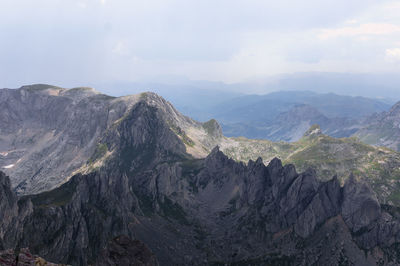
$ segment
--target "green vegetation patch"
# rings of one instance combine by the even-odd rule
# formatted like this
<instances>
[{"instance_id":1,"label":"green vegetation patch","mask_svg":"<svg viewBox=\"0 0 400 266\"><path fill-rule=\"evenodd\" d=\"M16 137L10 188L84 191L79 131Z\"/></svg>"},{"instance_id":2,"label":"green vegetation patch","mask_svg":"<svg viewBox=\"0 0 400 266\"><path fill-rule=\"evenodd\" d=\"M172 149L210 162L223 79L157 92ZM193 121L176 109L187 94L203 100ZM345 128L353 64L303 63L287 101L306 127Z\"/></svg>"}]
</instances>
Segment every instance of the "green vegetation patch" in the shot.
<instances>
[{"instance_id":1,"label":"green vegetation patch","mask_svg":"<svg viewBox=\"0 0 400 266\"><path fill-rule=\"evenodd\" d=\"M26 196L26 197L31 199L32 203L37 207L58 206L63 206L70 202L74 193L76 190L77 183L75 178L79 178L75 176L71 180L57 188L50 191L43 192L39 194Z\"/></svg>"},{"instance_id":2,"label":"green vegetation patch","mask_svg":"<svg viewBox=\"0 0 400 266\"><path fill-rule=\"evenodd\" d=\"M96 148L95 151L89 160L88 159L88 164L92 164L93 163L97 160L101 158L107 154L108 148L107 144L102 143L98 143Z\"/></svg>"},{"instance_id":3,"label":"green vegetation patch","mask_svg":"<svg viewBox=\"0 0 400 266\"><path fill-rule=\"evenodd\" d=\"M175 134L179 136L186 145L192 147L196 144L195 143L191 138L186 135L185 131L180 128L180 127L175 125L171 123L169 123L170 128Z\"/></svg>"}]
</instances>

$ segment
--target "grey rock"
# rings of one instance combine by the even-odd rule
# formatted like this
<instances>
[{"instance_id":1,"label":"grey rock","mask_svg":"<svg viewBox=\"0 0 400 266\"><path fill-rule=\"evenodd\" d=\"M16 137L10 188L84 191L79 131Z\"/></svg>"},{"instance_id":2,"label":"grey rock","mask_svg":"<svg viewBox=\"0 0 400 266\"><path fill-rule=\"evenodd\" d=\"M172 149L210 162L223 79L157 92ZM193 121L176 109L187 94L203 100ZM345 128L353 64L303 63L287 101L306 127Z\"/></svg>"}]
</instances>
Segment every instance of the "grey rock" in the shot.
<instances>
[{"instance_id":1,"label":"grey rock","mask_svg":"<svg viewBox=\"0 0 400 266\"><path fill-rule=\"evenodd\" d=\"M194 128L198 126L180 114L156 95L150 93L145 95L126 110L122 119L112 123L96 142L105 145L110 153L103 159L103 163L86 174L77 174L55 189L37 194L18 197L12 189L10 179L0 173L0 224L2 249L29 247L32 252L48 260L75 265L86 265L97 262L103 252L107 262L112 249L117 253L110 263L124 262L131 242L108 244L116 237L123 235L134 241L142 241L150 250L141 249L145 254L154 253L160 265L192 265L216 264L277 265L395 265L400 263L400 251L397 247L400 241L400 210L386 207L381 209L374 193L369 187L351 178L342 188L336 178L326 182L319 181L315 172L311 169L298 174L292 165L283 165L279 159L273 159L266 167L261 158L244 164L229 158L216 146L205 159L196 158L187 152L190 145L185 144L185 123ZM80 103L93 93L85 90L74 101ZM48 89L36 93L41 97L47 97ZM174 122L182 124L181 131L176 128Z\"/></svg>"},{"instance_id":2,"label":"grey rock","mask_svg":"<svg viewBox=\"0 0 400 266\"><path fill-rule=\"evenodd\" d=\"M372 190L368 185L364 183L360 184L356 182L354 177L352 175L346 182L343 189L343 203L341 212L344 220L351 230L355 233L359 231L368 227L381 216L381 211L379 203L375 194Z\"/></svg>"},{"instance_id":3,"label":"grey rock","mask_svg":"<svg viewBox=\"0 0 400 266\"><path fill-rule=\"evenodd\" d=\"M154 254L141 242L137 240L132 240L125 236L118 236L108 243L107 247L102 251L99 257L96 261L95 266L113 266L111 265L120 266L157 266L158 264Z\"/></svg>"}]
</instances>

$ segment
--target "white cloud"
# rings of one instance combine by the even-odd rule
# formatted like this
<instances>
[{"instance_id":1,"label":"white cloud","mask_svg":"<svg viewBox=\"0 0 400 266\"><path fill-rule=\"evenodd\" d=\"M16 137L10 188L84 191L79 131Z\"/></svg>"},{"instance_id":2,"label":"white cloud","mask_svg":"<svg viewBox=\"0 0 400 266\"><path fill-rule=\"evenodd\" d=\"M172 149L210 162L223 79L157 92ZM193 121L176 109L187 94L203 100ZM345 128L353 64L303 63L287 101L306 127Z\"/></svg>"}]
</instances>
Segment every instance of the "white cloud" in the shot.
<instances>
[{"instance_id":1,"label":"white cloud","mask_svg":"<svg viewBox=\"0 0 400 266\"><path fill-rule=\"evenodd\" d=\"M323 29L319 35L319 38L324 40L333 38L344 37L349 37L365 35L387 35L396 33L400 33L400 26L395 24L383 23L369 23L367 24L362 24L356 27L346 27L331 29Z\"/></svg>"},{"instance_id":2,"label":"white cloud","mask_svg":"<svg viewBox=\"0 0 400 266\"><path fill-rule=\"evenodd\" d=\"M193 79L204 79L234 82L257 76L302 71L387 71L400 71L390 62L396 59L396 47L400 47L400 5L396 1L376 0L280 0L217 0L190 1L184 0L71 0L18 0L19 4L14 0L0 0L0 87L16 87L23 83L51 79L62 86L68 81L74 82L87 80L110 79L128 80L160 75L184 75ZM37 9L38 2L42 8Z\"/></svg>"},{"instance_id":3,"label":"white cloud","mask_svg":"<svg viewBox=\"0 0 400 266\"><path fill-rule=\"evenodd\" d=\"M399 61L400 63L400 48L394 48L390 49L386 49L386 59L391 62L395 62Z\"/></svg>"}]
</instances>

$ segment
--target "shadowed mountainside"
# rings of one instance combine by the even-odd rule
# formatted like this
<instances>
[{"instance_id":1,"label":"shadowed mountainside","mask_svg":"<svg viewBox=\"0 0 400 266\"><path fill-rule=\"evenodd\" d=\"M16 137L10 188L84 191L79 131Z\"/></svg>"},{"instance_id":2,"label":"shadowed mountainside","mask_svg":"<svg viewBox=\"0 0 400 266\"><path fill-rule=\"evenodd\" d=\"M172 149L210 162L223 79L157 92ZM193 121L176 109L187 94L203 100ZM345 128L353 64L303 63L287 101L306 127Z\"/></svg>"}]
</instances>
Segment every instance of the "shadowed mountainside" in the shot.
<instances>
[{"instance_id":1,"label":"shadowed mountainside","mask_svg":"<svg viewBox=\"0 0 400 266\"><path fill-rule=\"evenodd\" d=\"M309 169L299 175L292 164L283 166L279 159L273 159L266 167L260 158L246 164L230 159L216 147L206 158L196 158L188 152L188 147L196 148L194 137L198 135L171 126L167 110L154 103L161 99L152 94L146 94L127 114L98 140L99 145L106 145L108 151L93 158L93 164L100 163L86 174L77 174L58 188L35 195L29 195L18 198L11 188L10 179L0 173L0 248L29 247L32 251L50 261L83 265L94 262L112 238L122 235L144 242L156 256L161 265L245 264L264 265L387 265L399 263L400 222L397 208L379 204L377 197L368 185L357 182L353 176L341 187L337 177L325 182L320 181L315 171ZM207 134L217 134L215 121L211 121L208 125L200 124Z\"/></svg>"}]
</instances>

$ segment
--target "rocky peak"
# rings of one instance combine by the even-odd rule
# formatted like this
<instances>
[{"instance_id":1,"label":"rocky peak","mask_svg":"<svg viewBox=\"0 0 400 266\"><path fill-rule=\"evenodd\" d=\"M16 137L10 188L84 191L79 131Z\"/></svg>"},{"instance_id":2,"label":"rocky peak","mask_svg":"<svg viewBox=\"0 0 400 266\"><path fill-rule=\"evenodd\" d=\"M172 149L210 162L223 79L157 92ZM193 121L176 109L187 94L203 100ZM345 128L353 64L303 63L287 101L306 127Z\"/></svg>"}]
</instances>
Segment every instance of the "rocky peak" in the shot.
<instances>
[{"instance_id":1,"label":"rocky peak","mask_svg":"<svg viewBox=\"0 0 400 266\"><path fill-rule=\"evenodd\" d=\"M358 183L355 178L352 174L347 180L343 188L343 196L342 215L344 220L351 230L355 233L369 226L374 222L380 217L381 213L380 205L377 198L375 194L369 186L365 183Z\"/></svg>"},{"instance_id":2,"label":"rocky peak","mask_svg":"<svg viewBox=\"0 0 400 266\"><path fill-rule=\"evenodd\" d=\"M124 141L134 138L136 144L147 142L157 132L159 139L155 141L159 144L158 148L169 146L170 153L173 149L181 156L185 151L184 144L188 153L195 154L192 150L200 151L198 157L205 157L210 146L214 147L216 143L210 140L201 124L182 115L169 103L155 93L145 93L137 95L114 98L100 93L91 88L83 87L67 89L49 85L38 84L38 85L25 86L17 90L0 90L0 107L2 111L0 115L0 168L6 171L17 191L22 194L35 193L52 188L67 180L77 170L85 172L101 165L105 158L111 154L120 141L118 134L125 136ZM142 131L133 129L132 125L137 125ZM133 122L131 126L127 121ZM38 162L38 158L43 158Z\"/></svg>"},{"instance_id":3,"label":"rocky peak","mask_svg":"<svg viewBox=\"0 0 400 266\"><path fill-rule=\"evenodd\" d=\"M220 125L215 119L212 119L208 121L203 123L202 125L203 127L212 138L218 139L222 137L223 136L222 131L222 129Z\"/></svg>"},{"instance_id":4,"label":"rocky peak","mask_svg":"<svg viewBox=\"0 0 400 266\"><path fill-rule=\"evenodd\" d=\"M312 125L304 134L303 137L316 137L322 135L322 131L319 125L315 124L316 125Z\"/></svg>"},{"instance_id":5,"label":"rocky peak","mask_svg":"<svg viewBox=\"0 0 400 266\"><path fill-rule=\"evenodd\" d=\"M205 162L208 167L213 170L217 170L228 166L228 165L232 165L234 164L234 160L233 160L228 157L221 151L220 150L219 145L215 146L207 157L206 156Z\"/></svg>"},{"instance_id":6,"label":"rocky peak","mask_svg":"<svg viewBox=\"0 0 400 266\"><path fill-rule=\"evenodd\" d=\"M156 108L159 112L162 118L165 121L173 126L181 128L185 131L192 127L199 127L201 124L185 116L178 112L172 104L164 99L164 98L153 92L145 92L140 94L139 101L148 104L148 105Z\"/></svg>"}]
</instances>

